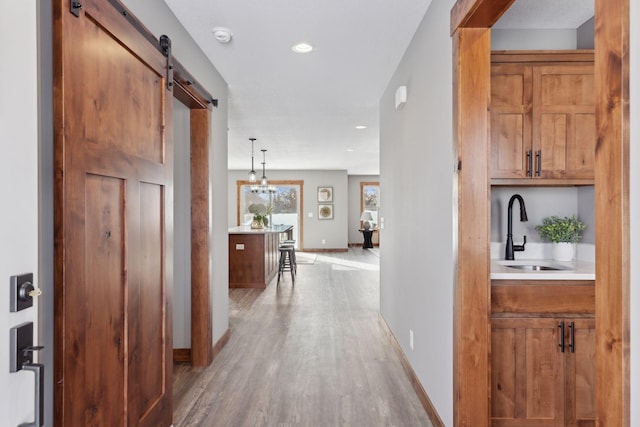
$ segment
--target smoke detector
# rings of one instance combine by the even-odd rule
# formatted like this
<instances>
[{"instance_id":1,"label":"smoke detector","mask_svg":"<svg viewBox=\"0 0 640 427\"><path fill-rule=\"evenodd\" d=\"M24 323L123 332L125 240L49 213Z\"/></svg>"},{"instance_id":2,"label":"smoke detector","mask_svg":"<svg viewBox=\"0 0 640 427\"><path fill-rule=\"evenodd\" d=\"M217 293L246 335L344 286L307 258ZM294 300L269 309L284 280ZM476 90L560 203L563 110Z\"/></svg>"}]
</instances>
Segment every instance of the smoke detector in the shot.
<instances>
[{"instance_id":1,"label":"smoke detector","mask_svg":"<svg viewBox=\"0 0 640 427\"><path fill-rule=\"evenodd\" d=\"M212 31L216 40L221 43L225 43L225 44L230 42L232 37L232 33L228 28L222 27L216 27L212 29Z\"/></svg>"}]
</instances>

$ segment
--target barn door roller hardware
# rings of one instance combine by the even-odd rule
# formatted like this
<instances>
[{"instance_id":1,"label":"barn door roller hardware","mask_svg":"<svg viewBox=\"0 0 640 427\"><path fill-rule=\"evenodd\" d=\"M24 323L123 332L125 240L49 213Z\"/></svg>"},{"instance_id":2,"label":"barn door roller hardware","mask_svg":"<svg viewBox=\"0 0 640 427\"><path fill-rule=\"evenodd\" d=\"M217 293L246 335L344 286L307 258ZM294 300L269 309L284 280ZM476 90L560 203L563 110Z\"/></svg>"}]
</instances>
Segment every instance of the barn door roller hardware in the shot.
<instances>
[{"instance_id":1,"label":"barn door roller hardware","mask_svg":"<svg viewBox=\"0 0 640 427\"><path fill-rule=\"evenodd\" d=\"M81 1L75 0L71 0L70 5L70 12L77 17L79 17L80 13L80 9L82 8L82 4Z\"/></svg>"},{"instance_id":2,"label":"barn door roller hardware","mask_svg":"<svg viewBox=\"0 0 640 427\"><path fill-rule=\"evenodd\" d=\"M174 69L172 61L171 46L171 42L170 38L166 35L162 35L159 40L160 46L162 53L167 59L167 81L166 85L168 90L171 91L173 87L173 79L174 81L173 73L173 69Z\"/></svg>"}]
</instances>

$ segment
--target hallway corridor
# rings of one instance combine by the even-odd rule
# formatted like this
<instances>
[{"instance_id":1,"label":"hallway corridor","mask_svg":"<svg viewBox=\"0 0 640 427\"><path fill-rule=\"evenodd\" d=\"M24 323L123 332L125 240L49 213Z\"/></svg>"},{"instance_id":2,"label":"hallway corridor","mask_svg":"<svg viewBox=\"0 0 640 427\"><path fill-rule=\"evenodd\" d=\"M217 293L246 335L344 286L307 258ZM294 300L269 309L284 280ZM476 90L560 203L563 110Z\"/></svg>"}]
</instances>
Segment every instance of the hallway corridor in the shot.
<instances>
[{"instance_id":1,"label":"hallway corridor","mask_svg":"<svg viewBox=\"0 0 640 427\"><path fill-rule=\"evenodd\" d=\"M231 335L228 342L209 368L196 368L176 363L174 371L174 426L233 427L256 426L370 427L377 426L432 426L403 369L389 337L379 323L379 257L376 249L351 248L347 253L299 253L298 273L294 288L288 275L276 286L275 279L264 291L248 289L231 289L229 306Z\"/></svg>"}]
</instances>

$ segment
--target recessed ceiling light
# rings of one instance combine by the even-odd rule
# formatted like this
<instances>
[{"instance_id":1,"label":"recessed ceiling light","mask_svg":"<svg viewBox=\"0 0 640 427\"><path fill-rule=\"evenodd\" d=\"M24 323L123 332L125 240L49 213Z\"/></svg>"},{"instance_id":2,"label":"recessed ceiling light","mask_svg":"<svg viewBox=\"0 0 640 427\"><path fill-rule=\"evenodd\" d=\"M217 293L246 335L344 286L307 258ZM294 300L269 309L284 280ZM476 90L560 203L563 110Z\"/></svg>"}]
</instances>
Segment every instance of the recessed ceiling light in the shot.
<instances>
[{"instance_id":1,"label":"recessed ceiling light","mask_svg":"<svg viewBox=\"0 0 640 427\"><path fill-rule=\"evenodd\" d=\"M297 53L309 53L313 51L314 50L314 46L306 42L301 42L296 44L291 47L292 51L296 52Z\"/></svg>"},{"instance_id":2,"label":"recessed ceiling light","mask_svg":"<svg viewBox=\"0 0 640 427\"><path fill-rule=\"evenodd\" d=\"M364 125L358 125L356 126L355 127L355 128L360 130L365 129L368 127Z\"/></svg>"},{"instance_id":3,"label":"recessed ceiling light","mask_svg":"<svg viewBox=\"0 0 640 427\"><path fill-rule=\"evenodd\" d=\"M345 151L349 152L354 152L355 150L350 148Z\"/></svg>"},{"instance_id":4,"label":"recessed ceiling light","mask_svg":"<svg viewBox=\"0 0 640 427\"><path fill-rule=\"evenodd\" d=\"M222 27L216 27L212 29L212 31L216 40L221 43L229 43L232 37L232 33L228 28Z\"/></svg>"}]
</instances>

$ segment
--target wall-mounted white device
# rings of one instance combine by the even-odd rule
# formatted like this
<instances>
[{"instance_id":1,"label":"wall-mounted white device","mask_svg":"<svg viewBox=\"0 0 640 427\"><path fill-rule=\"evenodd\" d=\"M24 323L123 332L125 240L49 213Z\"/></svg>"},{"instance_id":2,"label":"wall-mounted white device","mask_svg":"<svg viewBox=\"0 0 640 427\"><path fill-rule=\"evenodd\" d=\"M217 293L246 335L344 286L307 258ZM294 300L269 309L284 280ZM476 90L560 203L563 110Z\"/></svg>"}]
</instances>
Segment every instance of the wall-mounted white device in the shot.
<instances>
[{"instance_id":1,"label":"wall-mounted white device","mask_svg":"<svg viewBox=\"0 0 640 427\"><path fill-rule=\"evenodd\" d=\"M396 109L400 109L400 107L406 103L407 97L407 87L403 85L398 87L395 93L395 107Z\"/></svg>"}]
</instances>

